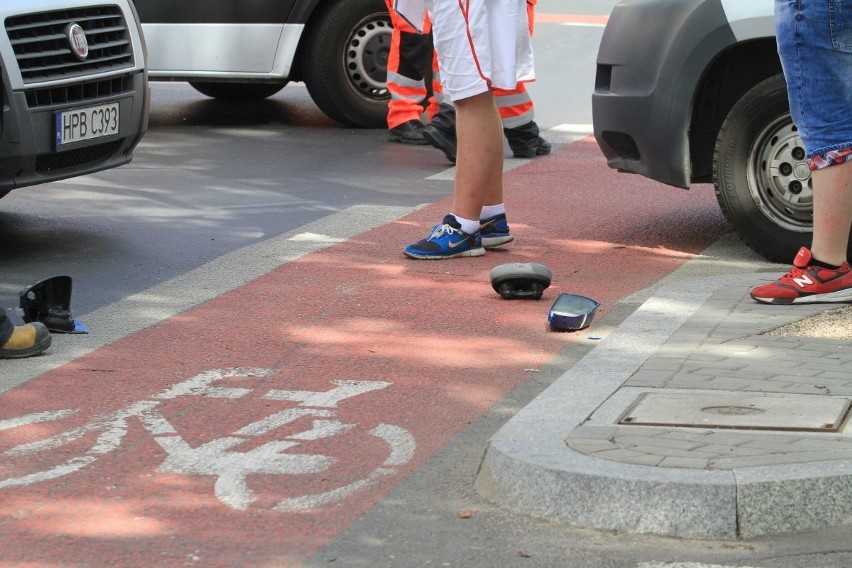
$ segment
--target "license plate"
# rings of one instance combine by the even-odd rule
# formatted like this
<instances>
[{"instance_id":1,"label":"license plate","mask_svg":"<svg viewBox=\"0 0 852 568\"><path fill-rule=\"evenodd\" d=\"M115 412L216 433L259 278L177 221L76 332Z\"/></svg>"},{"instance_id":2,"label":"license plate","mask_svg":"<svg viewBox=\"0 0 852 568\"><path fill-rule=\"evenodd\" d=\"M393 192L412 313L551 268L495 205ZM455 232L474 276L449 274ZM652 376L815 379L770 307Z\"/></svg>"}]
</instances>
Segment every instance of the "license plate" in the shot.
<instances>
[{"instance_id":1,"label":"license plate","mask_svg":"<svg viewBox=\"0 0 852 568\"><path fill-rule=\"evenodd\" d=\"M118 134L119 130L119 102L71 110L56 113L56 147L68 144Z\"/></svg>"}]
</instances>

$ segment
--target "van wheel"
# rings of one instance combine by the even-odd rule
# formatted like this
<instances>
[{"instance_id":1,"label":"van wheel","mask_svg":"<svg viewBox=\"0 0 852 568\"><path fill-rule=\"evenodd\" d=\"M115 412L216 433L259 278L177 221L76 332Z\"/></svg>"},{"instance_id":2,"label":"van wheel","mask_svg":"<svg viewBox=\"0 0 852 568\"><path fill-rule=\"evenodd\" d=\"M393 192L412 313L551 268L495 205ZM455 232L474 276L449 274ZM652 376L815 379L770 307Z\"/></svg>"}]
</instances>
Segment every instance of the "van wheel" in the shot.
<instances>
[{"instance_id":1,"label":"van wheel","mask_svg":"<svg viewBox=\"0 0 852 568\"><path fill-rule=\"evenodd\" d=\"M264 99L275 94L285 87L286 82L270 83L245 83L223 82L211 82L193 81L188 83L197 91L211 98L233 101L237 101L242 100L247 101Z\"/></svg>"},{"instance_id":2,"label":"van wheel","mask_svg":"<svg viewBox=\"0 0 852 568\"><path fill-rule=\"evenodd\" d=\"M802 142L790 116L784 75L779 74L756 85L735 104L723 123L716 142L713 166L713 181L718 202L724 215L747 245L771 261L787 263L791 261L801 246L810 246L813 216L813 188Z\"/></svg>"},{"instance_id":3,"label":"van wheel","mask_svg":"<svg viewBox=\"0 0 852 568\"><path fill-rule=\"evenodd\" d=\"M314 18L314 24L308 32L308 42L301 67L309 94L320 109L331 118L347 126L374 128L386 127L387 108L390 96L386 86L388 56L391 42L392 24L383 0L347 0L333 3L327 11Z\"/></svg>"}]
</instances>

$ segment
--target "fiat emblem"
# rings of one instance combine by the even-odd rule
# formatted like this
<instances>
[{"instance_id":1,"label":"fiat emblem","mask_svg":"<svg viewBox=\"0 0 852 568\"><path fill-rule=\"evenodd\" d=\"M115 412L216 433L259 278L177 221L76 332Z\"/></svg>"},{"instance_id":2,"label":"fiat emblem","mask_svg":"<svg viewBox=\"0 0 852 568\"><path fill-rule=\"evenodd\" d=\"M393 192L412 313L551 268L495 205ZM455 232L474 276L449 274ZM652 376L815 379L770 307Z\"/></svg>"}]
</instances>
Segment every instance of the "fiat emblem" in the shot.
<instances>
[{"instance_id":1,"label":"fiat emblem","mask_svg":"<svg viewBox=\"0 0 852 568\"><path fill-rule=\"evenodd\" d=\"M82 61L88 57L89 51L88 42L83 28L79 24L73 23L66 28L66 34L72 51L77 58Z\"/></svg>"}]
</instances>

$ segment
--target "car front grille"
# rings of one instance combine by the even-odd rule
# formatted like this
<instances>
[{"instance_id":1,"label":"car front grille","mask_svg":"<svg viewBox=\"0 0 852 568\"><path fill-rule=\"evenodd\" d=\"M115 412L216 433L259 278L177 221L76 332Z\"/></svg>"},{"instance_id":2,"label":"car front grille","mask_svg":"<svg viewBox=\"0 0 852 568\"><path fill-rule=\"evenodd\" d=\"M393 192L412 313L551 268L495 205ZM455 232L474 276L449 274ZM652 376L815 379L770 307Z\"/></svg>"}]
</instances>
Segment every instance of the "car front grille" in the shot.
<instances>
[{"instance_id":1,"label":"car front grille","mask_svg":"<svg viewBox=\"0 0 852 568\"><path fill-rule=\"evenodd\" d=\"M122 142L120 140L82 148L38 156L36 160L36 171L39 173L46 173L106 160L111 156L120 148Z\"/></svg>"},{"instance_id":2,"label":"car front grille","mask_svg":"<svg viewBox=\"0 0 852 568\"><path fill-rule=\"evenodd\" d=\"M26 94L27 101L29 108L37 108L89 102L134 93L134 75L126 75L118 77L96 81L82 82L67 85L29 90Z\"/></svg>"},{"instance_id":3,"label":"car front grille","mask_svg":"<svg viewBox=\"0 0 852 568\"><path fill-rule=\"evenodd\" d=\"M7 18L5 24L23 80L25 84L89 76L93 74L134 67L133 50L126 22L119 6L109 5L36 13ZM89 45L89 56L82 61L72 52L67 30L74 22L82 27Z\"/></svg>"}]
</instances>

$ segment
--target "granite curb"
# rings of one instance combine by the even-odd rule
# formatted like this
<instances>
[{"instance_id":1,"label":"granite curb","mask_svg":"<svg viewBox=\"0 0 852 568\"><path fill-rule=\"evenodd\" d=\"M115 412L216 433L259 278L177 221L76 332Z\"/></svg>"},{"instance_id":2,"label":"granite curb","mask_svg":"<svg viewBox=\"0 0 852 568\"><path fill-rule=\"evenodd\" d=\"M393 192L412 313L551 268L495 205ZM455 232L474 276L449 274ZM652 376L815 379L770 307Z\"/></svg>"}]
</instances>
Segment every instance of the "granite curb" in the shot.
<instances>
[{"instance_id":1,"label":"granite curb","mask_svg":"<svg viewBox=\"0 0 852 568\"><path fill-rule=\"evenodd\" d=\"M852 437L842 431L852 391L852 340L778 335L766 333L839 307L831 304L768 306L751 301L748 288L767 279L765 274L754 274L690 279L660 288L619 326L498 431L489 442L475 485L481 494L512 510L574 526L628 533L647 533L697 539L732 540L852 523L852 484ZM840 403L845 409L834 430L787 428L706 427L701 425L629 425L619 422L640 396L647 393L687 396L720 395L768 400L809 401Z\"/></svg>"}]
</instances>

